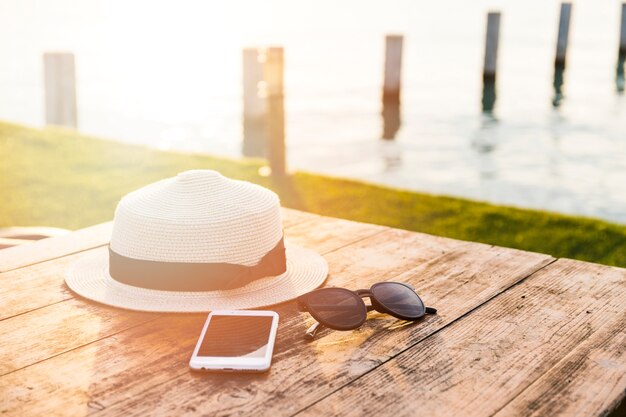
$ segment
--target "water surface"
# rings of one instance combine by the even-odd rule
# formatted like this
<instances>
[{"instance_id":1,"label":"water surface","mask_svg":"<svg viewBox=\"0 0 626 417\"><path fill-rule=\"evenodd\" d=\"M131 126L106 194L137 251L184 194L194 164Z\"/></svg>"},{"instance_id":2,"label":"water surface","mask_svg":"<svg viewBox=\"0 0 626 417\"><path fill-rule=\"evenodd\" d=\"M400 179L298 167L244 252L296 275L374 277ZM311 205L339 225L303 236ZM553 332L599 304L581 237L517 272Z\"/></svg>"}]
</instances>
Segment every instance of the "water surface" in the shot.
<instances>
[{"instance_id":1,"label":"water surface","mask_svg":"<svg viewBox=\"0 0 626 417\"><path fill-rule=\"evenodd\" d=\"M280 45L285 47L286 72L285 101L289 167L360 179L409 189L460 196L506 204L593 216L626 223L626 103L615 87L620 1L574 1L567 65L563 80L564 99L558 109L552 108L554 59L559 2L537 0L517 1L317 1L230 1L221 3L198 1L66 1L3 0L0 4L0 119L38 126L44 125L42 52L67 51L76 53L79 130L118 140L162 148L239 156L242 148L241 48L252 46ZM404 34L403 94L394 141L384 140L380 100L385 36L388 32ZM500 47L495 109L490 116L481 113L483 45L487 10L502 11Z\"/></svg>"}]
</instances>

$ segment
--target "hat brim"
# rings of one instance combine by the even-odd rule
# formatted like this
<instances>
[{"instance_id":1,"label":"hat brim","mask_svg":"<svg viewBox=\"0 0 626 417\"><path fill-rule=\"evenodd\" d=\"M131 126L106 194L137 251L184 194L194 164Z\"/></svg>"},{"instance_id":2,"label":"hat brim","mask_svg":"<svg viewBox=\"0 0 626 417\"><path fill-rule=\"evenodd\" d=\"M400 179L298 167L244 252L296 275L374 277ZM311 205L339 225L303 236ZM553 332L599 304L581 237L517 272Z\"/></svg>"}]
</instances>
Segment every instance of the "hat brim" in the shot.
<instances>
[{"instance_id":1,"label":"hat brim","mask_svg":"<svg viewBox=\"0 0 626 417\"><path fill-rule=\"evenodd\" d=\"M325 280L328 274L328 267L325 259L313 251L285 242L287 263L287 271L281 275L259 279L243 287L226 290L199 292L166 291L156 290L127 285L110 278L108 266L108 252L106 247L98 249L76 261L65 274L65 282L71 290L83 297L106 305L133 310L153 312L205 312L226 309L248 309L272 305L291 300L320 286Z\"/></svg>"}]
</instances>

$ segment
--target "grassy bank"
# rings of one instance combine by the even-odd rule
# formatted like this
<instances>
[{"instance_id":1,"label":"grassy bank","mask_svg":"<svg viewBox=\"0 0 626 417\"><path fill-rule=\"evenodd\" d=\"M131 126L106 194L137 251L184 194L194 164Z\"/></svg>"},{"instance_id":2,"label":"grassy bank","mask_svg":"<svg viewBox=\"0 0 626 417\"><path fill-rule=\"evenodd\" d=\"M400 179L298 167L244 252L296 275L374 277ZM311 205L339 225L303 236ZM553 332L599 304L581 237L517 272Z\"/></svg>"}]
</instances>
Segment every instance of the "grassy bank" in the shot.
<instances>
[{"instance_id":1,"label":"grassy bank","mask_svg":"<svg viewBox=\"0 0 626 417\"><path fill-rule=\"evenodd\" d=\"M0 227L12 225L46 225L75 229L111 219L116 203L126 193L148 183L173 175L183 170L203 168L215 169L230 177L248 180L271 188L281 195L282 205L320 214L391 226L461 239L488 243L612 265L626 266L626 227L597 220L498 206L466 200L402 191L350 181L303 173L297 173L280 181L258 176L259 161L244 161L161 151L96 139L59 129L34 129L0 122L0 190L2 197L0 208Z\"/></svg>"}]
</instances>

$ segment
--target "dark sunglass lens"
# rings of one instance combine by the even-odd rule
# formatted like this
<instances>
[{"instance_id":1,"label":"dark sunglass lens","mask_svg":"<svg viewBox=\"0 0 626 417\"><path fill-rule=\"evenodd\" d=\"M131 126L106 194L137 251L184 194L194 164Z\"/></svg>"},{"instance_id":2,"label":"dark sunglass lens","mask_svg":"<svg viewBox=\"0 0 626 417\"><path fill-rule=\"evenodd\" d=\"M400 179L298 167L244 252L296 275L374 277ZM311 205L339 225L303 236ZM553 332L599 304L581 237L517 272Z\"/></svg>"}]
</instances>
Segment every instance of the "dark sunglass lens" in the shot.
<instances>
[{"instance_id":1,"label":"dark sunglass lens","mask_svg":"<svg viewBox=\"0 0 626 417\"><path fill-rule=\"evenodd\" d=\"M317 319L327 326L332 328L336 327L343 329L356 328L364 321L366 313L362 300L352 292L341 289L328 288L310 293L307 298L310 313Z\"/></svg>"},{"instance_id":2,"label":"dark sunglass lens","mask_svg":"<svg viewBox=\"0 0 626 417\"><path fill-rule=\"evenodd\" d=\"M403 318L419 318L425 314L425 307L422 301L412 289L402 284L389 282L377 284L372 287L372 293L377 301L390 311Z\"/></svg>"}]
</instances>

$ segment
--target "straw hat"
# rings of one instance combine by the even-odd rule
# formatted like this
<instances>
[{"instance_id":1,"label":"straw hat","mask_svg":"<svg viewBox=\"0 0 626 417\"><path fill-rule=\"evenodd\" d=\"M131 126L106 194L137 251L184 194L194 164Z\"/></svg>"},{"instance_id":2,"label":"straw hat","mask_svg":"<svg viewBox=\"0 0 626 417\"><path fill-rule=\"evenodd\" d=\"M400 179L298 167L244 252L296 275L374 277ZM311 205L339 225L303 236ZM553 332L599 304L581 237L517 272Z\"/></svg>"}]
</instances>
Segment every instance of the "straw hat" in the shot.
<instances>
[{"instance_id":1,"label":"straw hat","mask_svg":"<svg viewBox=\"0 0 626 417\"><path fill-rule=\"evenodd\" d=\"M293 299L316 288L324 282L328 269L326 261L318 254L284 241L278 196L270 190L247 182L228 179L217 172L208 170L193 170L146 186L127 195L120 201L115 212L112 236L109 247L98 249L78 260L66 273L65 280L70 289L83 297L112 306L135 310L166 312L203 312L220 309L247 309L275 304Z\"/></svg>"}]
</instances>

